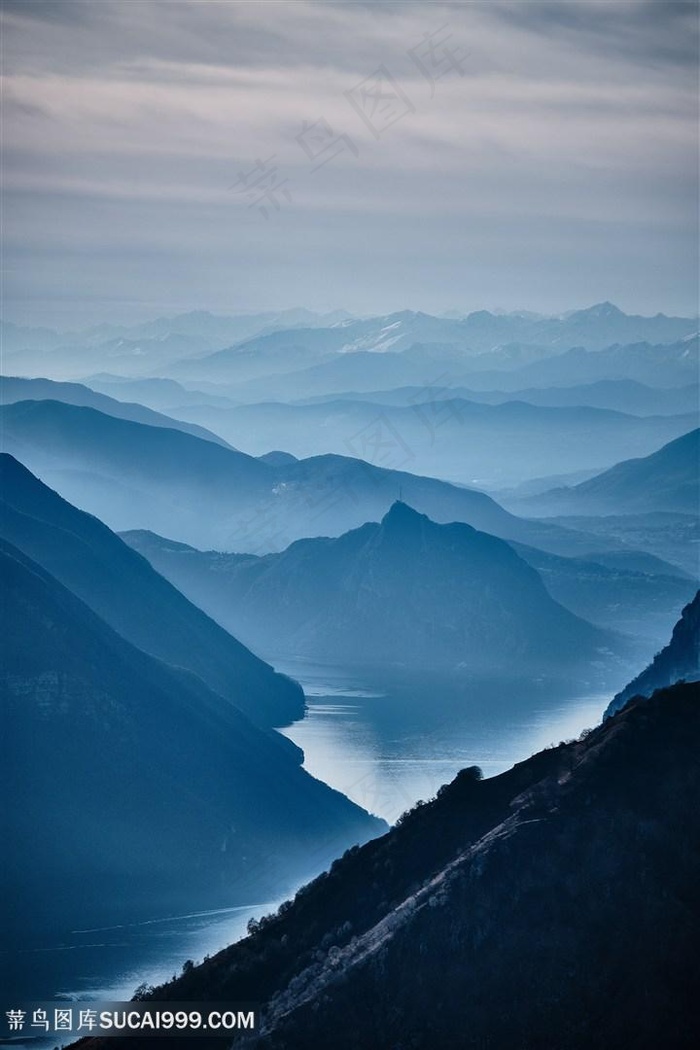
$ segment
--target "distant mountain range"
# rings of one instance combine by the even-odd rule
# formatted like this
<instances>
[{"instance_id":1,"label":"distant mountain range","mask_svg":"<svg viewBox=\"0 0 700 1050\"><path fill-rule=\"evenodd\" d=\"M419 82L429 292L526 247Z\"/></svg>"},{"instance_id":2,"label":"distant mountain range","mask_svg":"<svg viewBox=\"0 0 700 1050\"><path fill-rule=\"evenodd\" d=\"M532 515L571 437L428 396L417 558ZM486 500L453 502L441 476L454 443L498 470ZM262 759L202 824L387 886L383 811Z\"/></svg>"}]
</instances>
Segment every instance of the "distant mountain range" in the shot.
<instances>
[{"instance_id":1,"label":"distant mountain range","mask_svg":"<svg viewBox=\"0 0 700 1050\"><path fill-rule=\"evenodd\" d=\"M670 641L655 657L651 664L619 693L614 697L606 711L606 718L621 710L634 696L650 697L655 690L665 688L678 681L697 682L700 678L700 590L692 601L683 609L681 617L675 627Z\"/></svg>"},{"instance_id":2,"label":"distant mountain range","mask_svg":"<svg viewBox=\"0 0 700 1050\"><path fill-rule=\"evenodd\" d=\"M51 401L17 403L0 407L4 448L73 503L95 514L116 530L143 528L199 547L257 553L283 548L296 539L311 535L338 535L366 522L380 519L399 496L437 522L464 521L483 531L564 555L608 551L621 546L554 525L543 524L512 516L484 493L432 479L375 466L356 458L325 456L298 461L290 456L257 459L180 432L117 419L95 410Z\"/></svg>"},{"instance_id":3,"label":"distant mountain range","mask_svg":"<svg viewBox=\"0 0 700 1050\"><path fill-rule=\"evenodd\" d=\"M460 347L418 343L401 352L379 354L367 351L334 354L301 367L302 355L299 349L285 371L281 356L267 367L256 354L249 353L249 362L232 354L208 376L200 361L193 369L182 367L193 382L214 378L222 387L221 392L241 402L254 403L268 400L291 401L336 393L373 391L415 385L428 395L433 388L465 386L472 390L499 390L510 392L537 387L568 386L595 383L604 380L630 380L656 388L673 388L697 383L698 337L692 333L673 344L640 343L612 345L602 350L515 347L494 350L474 356L466 356ZM251 378L257 368L258 378Z\"/></svg>"},{"instance_id":4,"label":"distant mountain range","mask_svg":"<svg viewBox=\"0 0 700 1050\"><path fill-rule=\"evenodd\" d=\"M297 326L329 325L346 319L349 315L343 311L320 315L304 309L292 309L287 311L229 316L215 315L205 311L196 311L132 326L102 325L81 331L57 332L50 329L25 328L6 322L0 322L0 331L7 368L24 375L49 375L53 378L76 378L95 371L113 371L125 376L151 374L154 369L163 368L184 357L204 355L266 331Z\"/></svg>"},{"instance_id":5,"label":"distant mountain range","mask_svg":"<svg viewBox=\"0 0 700 1050\"><path fill-rule=\"evenodd\" d=\"M298 1050L330 1046L337 1050L408 1046L416 1050L479 1050L497 1048L586 1050L619 1046L688 1050L700 1040L696 995L700 972L697 948L700 937L700 825L698 821L700 687L680 684L630 706L580 739L545 750L497 777L481 781L478 769L466 769L430 803L417 806L387 836L347 853L281 909L253 926L251 935L150 994L156 1002L259 1001L261 1030L246 1040L247 1047ZM149 1040L108 1041L113 1050L146 1050ZM214 1049L214 1040L189 1038L189 1050Z\"/></svg>"},{"instance_id":6,"label":"distant mountain range","mask_svg":"<svg viewBox=\"0 0 700 1050\"><path fill-rule=\"evenodd\" d=\"M516 400L542 407L588 407L611 410L634 415L681 414L697 411L700 403L699 387L697 383L675 388L654 388L630 379L603 379L596 382L574 386L532 387L514 391L473 389L460 386L435 384L427 391L425 386L400 387L392 390L327 394L300 400L298 404L314 404L337 400L370 402L386 405L407 407L425 402L428 392L432 400L444 400L452 398L494 405ZM195 391L183 391L179 404L196 404L198 395ZM235 407L230 403L218 405L222 408ZM206 394L201 394L201 404L205 403ZM177 407L177 401L171 401L169 407Z\"/></svg>"},{"instance_id":7,"label":"distant mountain range","mask_svg":"<svg viewBox=\"0 0 700 1050\"><path fill-rule=\"evenodd\" d=\"M676 512L688 514L700 514L700 429L695 429L670 442L648 456L625 461L573 487L554 489L512 504L523 512L543 516L574 514L633 514L655 512Z\"/></svg>"},{"instance_id":8,"label":"distant mountain range","mask_svg":"<svg viewBox=\"0 0 700 1050\"><path fill-rule=\"evenodd\" d=\"M405 466L412 471L482 488L499 487L542 475L605 467L634 455L647 455L665 442L683 434L697 423L697 413L638 417L602 409L583 407L541 407L513 401L491 406L448 397L433 400L428 389L411 406L394 406L343 400L305 406L271 403L224 409L207 406L186 406L175 411L178 417L207 427L238 447L258 456L272 449L284 449L299 457L328 454L357 456L381 466Z\"/></svg>"},{"instance_id":9,"label":"distant mountain range","mask_svg":"<svg viewBox=\"0 0 700 1050\"><path fill-rule=\"evenodd\" d=\"M395 503L379 524L369 523L336 539L300 539L281 553L261 557L208 555L181 548L154 552L155 538L126 534L126 538L223 625L263 652L343 665L417 667L508 673L508 668L549 670L592 661L609 662L612 650L622 650L620 639L579 619L551 598L537 573L505 542L462 523L437 524L400 501Z\"/></svg>"},{"instance_id":10,"label":"distant mountain range","mask_svg":"<svg viewBox=\"0 0 700 1050\"><path fill-rule=\"evenodd\" d=\"M0 535L41 566L85 602L114 629L134 645L153 656L196 674L214 691L218 693L262 726L282 725L303 715L304 699L299 685L278 674L199 610L96 518L75 508L42 483L10 455L0 453Z\"/></svg>"},{"instance_id":11,"label":"distant mountain range","mask_svg":"<svg viewBox=\"0 0 700 1050\"><path fill-rule=\"evenodd\" d=\"M3 592L3 671L0 681L6 749L0 774L2 795L8 802L2 829L8 841L0 874L0 889L4 903L3 946L42 947L48 932L125 922L252 901L286 891L345 846L382 832L384 825L301 769L298 751L281 738L254 727L227 699L210 690L198 676L161 662L134 647L45 570L6 541L0 539L0 576Z\"/></svg>"},{"instance_id":12,"label":"distant mountain range","mask_svg":"<svg viewBox=\"0 0 700 1050\"><path fill-rule=\"evenodd\" d=\"M698 822L700 693L698 318L629 316L607 302L557 317L483 312L440 317L409 310L369 318L295 310L226 317L199 311L140 324L64 333L0 324L7 377L0 378L0 571L4 618L0 694L7 741L0 776L7 809L0 885L13 949L46 948L47 934L275 900L332 865L271 916L249 924L250 936L153 993L166 1002L260 1002L263 1029L239 1041L250 1050L613 1050L684 1050L700 1041L695 989L700 983L700 830ZM603 724L485 781L474 766L401 818L393 830L305 771L301 749L275 730L305 715L303 689L272 666L342 666L352 679L431 681L410 703L430 703L448 681L512 683L513 715L527 683L549 695L555 680L579 683L590 702L631 663L644 671L611 700ZM187 1038L188 1050L215 1050L212 1040ZM146 1050L150 1040L136 1038L122 1050Z\"/></svg>"},{"instance_id":13,"label":"distant mountain range","mask_svg":"<svg viewBox=\"0 0 700 1050\"><path fill-rule=\"evenodd\" d=\"M676 342L658 344L650 341L614 344L597 351L576 346L556 356L526 364L503 377L507 384L516 388L531 386L555 386L592 383L602 380L631 380L654 387L668 388L697 383L698 337L696 330ZM470 382L482 388L486 385L497 384L503 374L494 370L469 377Z\"/></svg>"},{"instance_id":14,"label":"distant mountain range","mask_svg":"<svg viewBox=\"0 0 700 1050\"><path fill-rule=\"evenodd\" d=\"M540 317L521 314L495 314L480 310L460 319L440 318L420 312L404 311L385 316L341 321L328 328L317 327L265 333L199 361L198 371L200 376L242 379L253 374L250 366L253 358L257 359L259 376L269 371L267 364L280 361L285 356L299 366L304 359L309 364L325 355L361 352L396 354L416 346L455 347L465 356L488 355L499 349L503 365L517 363L532 356L543 356L577 347L597 351L616 343L642 342L671 343L697 332L698 325L695 319L628 316L610 303L602 303L588 309L576 311L563 317ZM184 360L177 369L184 374L191 368ZM531 351L523 356L523 348Z\"/></svg>"},{"instance_id":15,"label":"distant mountain range","mask_svg":"<svg viewBox=\"0 0 700 1050\"><path fill-rule=\"evenodd\" d=\"M5 322L1 330L8 368L18 374L74 378L102 371L128 376L169 375L172 379L185 376L236 383L256 377L313 366L328 358L365 353L394 355L420 348L418 356L425 362L440 352L479 360L476 367L510 369L579 347L592 352L616 344L677 342L698 331L697 319L664 316L644 317L627 315L608 302L558 317L542 317L526 313L496 314L481 310L456 319L406 310L385 316L353 318L341 311L322 316L303 310L225 317L200 311L129 327L104 325L87 331L60 334L46 329L23 329Z\"/></svg>"}]
</instances>

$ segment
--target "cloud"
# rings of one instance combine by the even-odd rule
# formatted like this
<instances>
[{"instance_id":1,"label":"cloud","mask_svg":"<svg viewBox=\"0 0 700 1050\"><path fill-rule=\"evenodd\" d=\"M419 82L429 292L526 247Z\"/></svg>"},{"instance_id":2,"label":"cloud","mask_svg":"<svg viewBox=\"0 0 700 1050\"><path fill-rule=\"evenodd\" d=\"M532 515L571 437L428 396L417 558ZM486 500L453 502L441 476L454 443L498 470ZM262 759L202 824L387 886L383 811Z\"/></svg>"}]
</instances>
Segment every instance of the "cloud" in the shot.
<instances>
[{"instance_id":1,"label":"cloud","mask_svg":"<svg viewBox=\"0 0 700 1050\"><path fill-rule=\"evenodd\" d=\"M478 232L482 257L502 258L510 236L510 254L499 283L491 264L492 301L504 302L501 284L523 288L512 267L536 242L545 296L512 306L576 305L581 275L592 268L612 300L617 286L663 308L693 302L694 263L688 263L696 221L697 105L691 57L696 40L692 3L497 1L471 4L235 3L101 0L101 4L5 2L5 170L9 256L22 257L25 277L12 277L12 294L46 299L22 280L52 282L50 264L63 243L73 262L60 277L66 296L81 301L80 273L94 291L97 272L109 272L109 296L132 281L125 269L126 238L148 255L163 259L163 285L168 286L168 256L192 257L221 297L244 252L252 289L269 275L269 256L294 258L298 300L311 303L322 268L330 306L342 303L359 310L378 297L360 245L401 269L406 306L454 306L466 292L445 226ZM411 108L375 138L345 95L381 66L389 70ZM293 197L269 222L234 188L239 176L271 156ZM302 127L321 118L353 144L317 172L299 143ZM460 64L431 85L410 54L427 36L460 53ZM210 305L179 266L171 265L172 308ZM406 241L414 245L415 280L406 273ZM567 265L562 262L562 231L573 237ZM287 296L283 275L269 295ZM230 233L226 249L213 215ZM424 277L428 261L441 286ZM659 249L664 233L675 253ZM99 251L113 258L94 265ZM349 265L338 256L353 251Z\"/></svg>"},{"instance_id":2,"label":"cloud","mask_svg":"<svg viewBox=\"0 0 700 1050\"><path fill-rule=\"evenodd\" d=\"M90 19L90 9L87 2L79 0L2 0L2 10L4 14L13 16L21 20L32 22L47 22L51 24L63 24L73 25L80 24Z\"/></svg>"},{"instance_id":3,"label":"cloud","mask_svg":"<svg viewBox=\"0 0 700 1050\"><path fill-rule=\"evenodd\" d=\"M538 35L566 41L578 51L592 51L645 64L650 62L695 67L698 59L698 13L695 1L675 0L601 0L568 0L564 3L547 0L530 0L526 4L511 1L492 4L491 13L497 18Z\"/></svg>"}]
</instances>

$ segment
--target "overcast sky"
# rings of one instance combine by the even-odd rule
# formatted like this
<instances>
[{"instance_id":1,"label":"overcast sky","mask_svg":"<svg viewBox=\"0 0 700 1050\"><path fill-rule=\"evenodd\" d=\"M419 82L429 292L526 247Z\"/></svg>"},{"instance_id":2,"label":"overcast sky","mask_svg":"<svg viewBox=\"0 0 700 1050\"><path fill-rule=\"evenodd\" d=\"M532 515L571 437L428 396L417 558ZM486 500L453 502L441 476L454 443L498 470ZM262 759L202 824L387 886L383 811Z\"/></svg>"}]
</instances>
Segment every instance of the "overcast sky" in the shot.
<instances>
[{"instance_id":1,"label":"overcast sky","mask_svg":"<svg viewBox=\"0 0 700 1050\"><path fill-rule=\"evenodd\" d=\"M506 308L556 312L609 299L631 312L697 313L697 4L661 0L439 3L224 2L155 0L4 0L4 317L23 323L73 326L104 320L126 322L197 308L226 312L295 306L380 313L406 308L430 311Z\"/></svg>"}]
</instances>

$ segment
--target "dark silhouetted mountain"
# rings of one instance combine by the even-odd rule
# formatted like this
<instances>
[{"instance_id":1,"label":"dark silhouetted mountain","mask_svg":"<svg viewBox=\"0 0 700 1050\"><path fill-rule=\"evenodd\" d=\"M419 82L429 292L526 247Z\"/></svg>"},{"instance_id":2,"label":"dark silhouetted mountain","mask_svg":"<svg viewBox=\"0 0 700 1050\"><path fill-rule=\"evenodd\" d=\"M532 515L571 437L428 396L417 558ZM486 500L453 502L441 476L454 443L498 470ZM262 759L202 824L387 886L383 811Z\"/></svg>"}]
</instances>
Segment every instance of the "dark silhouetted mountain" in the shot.
<instances>
[{"instance_id":1,"label":"dark silhouetted mountain","mask_svg":"<svg viewBox=\"0 0 700 1050\"><path fill-rule=\"evenodd\" d=\"M505 542L462 523L440 525L397 501L379 524L367 524L336 539L321 538L298 541L281 553L260 557L198 554L176 548L158 556L154 563L222 624L264 652L329 663L437 668L465 668L471 671L549 669L609 657L617 639L569 613L549 596L539 576ZM138 535L124 537L151 558L153 537L141 542Z\"/></svg>"},{"instance_id":2,"label":"dark silhouetted mountain","mask_svg":"<svg viewBox=\"0 0 700 1050\"><path fill-rule=\"evenodd\" d=\"M203 427L185 422L162 414L137 403L126 403L96 392L82 384L57 382L43 378L29 379L14 377L0 376L0 404L8 404L23 401L53 400L78 406L91 407L111 416L149 425L182 431L227 447L231 447L224 439Z\"/></svg>"},{"instance_id":3,"label":"dark silhouetted mountain","mask_svg":"<svg viewBox=\"0 0 700 1050\"><path fill-rule=\"evenodd\" d=\"M482 492L369 464L357 458L326 456L275 465L185 434L116 419L91 409L46 401L20 403L0 407L3 447L73 503L91 512L117 531L142 528L203 548L259 552L283 548L297 538L312 535L338 535L367 521L380 519L401 492L412 506L439 522L462 520L483 531L565 555L609 550L612 545L571 530L514 517Z\"/></svg>"},{"instance_id":4,"label":"dark silhouetted mountain","mask_svg":"<svg viewBox=\"0 0 700 1050\"><path fill-rule=\"evenodd\" d=\"M657 690L672 685L681 680L696 681L700 679L700 590L693 599L683 610L680 618L674 628L670 642L657 654L651 664L619 693L614 697L606 711L606 717L610 717L625 706L632 697L649 697Z\"/></svg>"},{"instance_id":5,"label":"dark silhouetted mountain","mask_svg":"<svg viewBox=\"0 0 700 1050\"><path fill-rule=\"evenodd\" d=\"M387 835L347 854L276 913L257 924L250 936L152 993L153 1000L260 1002L262 1029L238 1045L263 1050L380 1050L405 1046L417 1050L545 1050L608 1050L625 1045L640 1050L690 1050L700 1038L697 1004L700 928L700 825L698 821L700 696L698 685L679 685L637 702L579 740L545 750L497 777L480 781L477 771L466 769L433 800L413 810ZM85 1043L85 1047L142 1050L159 1044L141 1039ZM213 1050L217 1041L190 1038L187 1050Z\"/></svg>"},{"instance_id":6,"label":"dark silhouetted mountain","mask_svg":"<svg viewBox=\"0 0 700 1050\"><path fill-rule=\"evenodd\" d=\"M622 632L639 638L640 660L652 655L655 646L667 638L683 606L695 593L697 582L659 559L633 554L601 555L606 564L580 558L568 558L547 553L509 540L520 557L539 573L549 594L569 611L603 629ZM246 631L251 625L241 611L239 620L232 608L238 600L238 572L240 566L252 566L257 560L249 555L224 554L213 551L204 552L145 531L122 533L122 539L150 561L155 569L215 619L234 630ZM274 642L265 636L266 652L273 658Z\"/></svg>"},{"instance_id":7,"label":"dark silhouetted mountain","mask_svg":"<svg viewBox=\"0 0 700 1050\"><path fill-rule=\"evenodd\" d=\"M522 501L522 508L541 515L566 514L630 514L660 511L694 514L700 513L700 429L696 429L672 441L648 456L621 462L604 472L571 488L556 489Z\"/></svg>"},{"instance_id":8,"label":"dark silhouetted mountain","mask_svg":"<svg viewBox=\"0 0 700 1050\"><path fill-rule=\"evenodd\" d=\"M264 663L197 608L96 518L75 508L42 483L10 455L2 454L0 458L0 535L65 585L126 639L148 653L170 663L190 670L260 725L283 725L302 715L304 700L299 686Z\"/></svg>"},{"instance_id":9,"label":"dark silhouetted mountain","mask_svg":"<svg viewBox=\"0 0 700 1050\"><path fill-rule=\"evenodd\" d=\"M229 409L196 406L177 409L177 416L207 427L238 447L245 447L251 454L260 455L273 448L286 450L299 457L329 454L352 455L384 465L401 464L416 472L482 488L495 488L542 475L605 467L633 455L648 455L663 443L688 431L697 421L697 413L641 417L600 409L584 407L549 408L513 401L498 405L485 405L454 398L433 399L429 389L412 405L395 407L358 401L341 401L303 406L277 403L244 405Z\"/></svg>"},{"instance_id":10,"label":"dark silhouetted mountain","mask_svg":"<svg viewBox=\"0 0 700 1050\"><path fill-rule=\"evenodd\" d=\"M362 841L384 829L382 823L301 770L297 751L275 734L261 731L193 674L166 665L133 647L60 583L11 545L0 539L0 572L3 594L3 666L0 678L5 748L1 775L6 843L1 875L4 945L18 943L23 949L56 928L120 921L260 899L259 893L279 892L331 859L341 842Z\"/></svg>"}]
</instances>

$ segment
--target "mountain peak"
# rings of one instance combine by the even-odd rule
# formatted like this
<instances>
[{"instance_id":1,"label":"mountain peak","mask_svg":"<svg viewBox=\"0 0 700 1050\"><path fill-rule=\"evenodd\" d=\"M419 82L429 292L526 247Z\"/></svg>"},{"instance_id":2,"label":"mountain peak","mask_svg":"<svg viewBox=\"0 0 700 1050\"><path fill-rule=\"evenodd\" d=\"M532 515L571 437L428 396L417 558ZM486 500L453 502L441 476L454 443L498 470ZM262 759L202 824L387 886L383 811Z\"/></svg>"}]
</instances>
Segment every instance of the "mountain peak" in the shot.
<instances>
[{"instance_id":1,"label":"mountain peak","mask_svg":"<svg viewBox=\"0 0 700 1050\"><path fill-rule=\"evenodd\" d=\"M620 317L624 316L623 312L615 305L609 301L605 301L594 305L584 310L578 311L579 316L583 315L594 318L605 318Z\"/></svg>"},{"instance_id":2,"label":"mountain peak","mask_svg":"<svg viewBox=\"0 0 700 1050\"><path fill-rule=\"evenodd\" d=\"M419 522L429 520L426 516L418 512L408 504L398 498L391 506L383 518L381 523L383 527L392 527L409 525L414 526Z\"/></svg>"}]
</instances>

